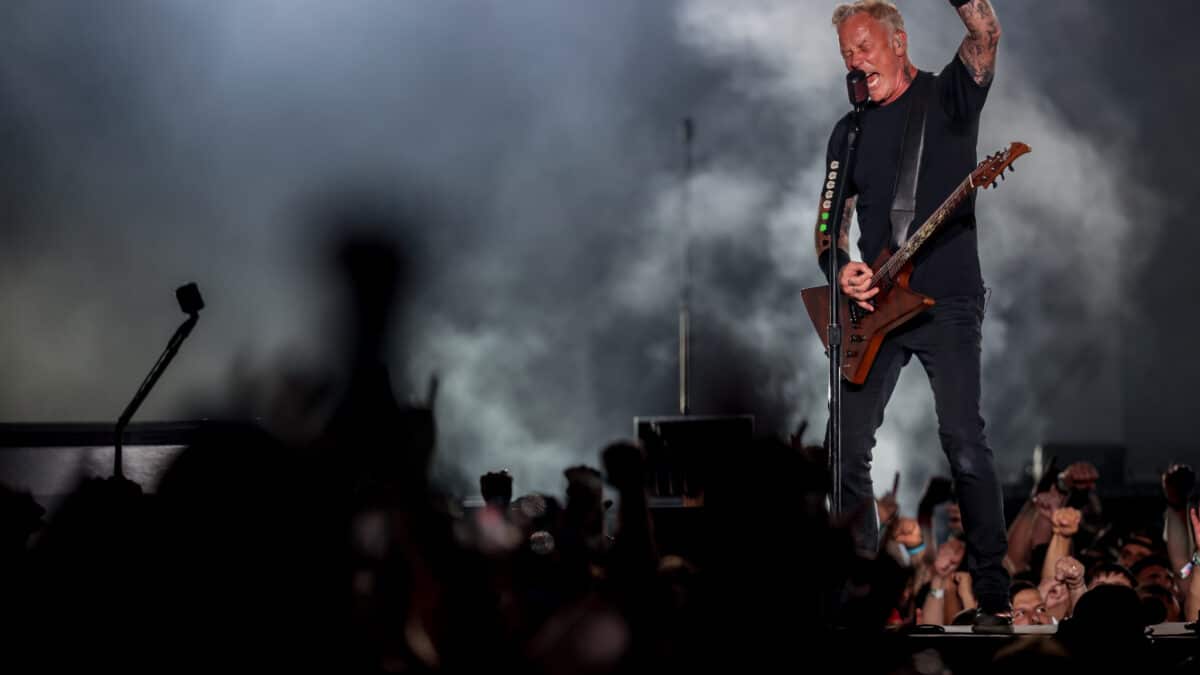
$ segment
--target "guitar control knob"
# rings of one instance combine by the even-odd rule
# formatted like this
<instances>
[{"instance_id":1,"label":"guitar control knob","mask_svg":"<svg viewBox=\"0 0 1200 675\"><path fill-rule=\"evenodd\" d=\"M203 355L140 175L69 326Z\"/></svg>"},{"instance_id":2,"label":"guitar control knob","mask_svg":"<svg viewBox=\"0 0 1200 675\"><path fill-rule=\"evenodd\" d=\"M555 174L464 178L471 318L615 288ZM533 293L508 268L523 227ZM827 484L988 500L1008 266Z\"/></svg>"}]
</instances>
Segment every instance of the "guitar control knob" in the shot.
<instances>
[{"instance_id":1,"label":"guitar control knob","mask_svg":"<svg viewBox=\"0 0 1200 675\"><path fill-rule=\"evenodd\" d=\"M860 343L864 340L863 336L856 334L852 334L850 337L850 341L853 343Z\"/></svg>"},{"instance_id":2,"label":"guitar control knob","mask_svg":"<svg viewBox=\"0 0 1200 675\"><path fill-rule=\"evenodd\" d=\"M845 355L847 358L851 358L857 355L857 351L847 350Z\"/></svg>"}]
</instances>

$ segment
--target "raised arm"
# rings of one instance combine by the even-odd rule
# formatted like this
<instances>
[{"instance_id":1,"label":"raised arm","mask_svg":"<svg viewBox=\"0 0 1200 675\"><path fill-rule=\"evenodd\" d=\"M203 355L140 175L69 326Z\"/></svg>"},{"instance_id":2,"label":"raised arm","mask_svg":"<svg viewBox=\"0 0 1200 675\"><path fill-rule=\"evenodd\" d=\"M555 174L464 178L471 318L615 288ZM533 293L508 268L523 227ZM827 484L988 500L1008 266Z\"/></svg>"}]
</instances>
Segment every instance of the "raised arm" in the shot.
<instances>
[{"instance_id":1,"label":"raised arm","mask_svg":"<svg viewBox=\"0 0 1200 675\"><path fill-rule=\"evenodd\" d=\"M1051 523L1053 511L1065 503L1065 496L1053 488L1046 491L1036 494L1033 499L1026 503L1010 528L1008 533L1009 547L1005 562L1011 574L1021 572L1029 568L1032 551L1039 544L1048 542L1052 537L1052 528Z\"/></svg>"},{"instance_id":2,"label":"raised arm","mask_svg":"<svg viewBox=\"0 0 1200 675\"><path fill-rule=\"evenodd\" d=\"M1185 610L1185 621L1195 621L1200 620L1200 582L1196 582L1196 574L1200 573L1193 569L1187 580L1188 587L1186 591ZM1188 508L1188 515L1194 539L1197 543L1197 549L1193 554L1193 563L1200 557L1200 510Z\"/></svg>"},{"instance_id":3,"label":"raised arm","mask_svg":"<svg viewBox=\"0 0 1200 675\"><path fill-rule=\"evenodd\" d=\"M1192 553L1200 542L1191 542L1189 526L1189 517L1187 513L1187 499L1195 483L1195 472L1189 465L1177 463L1171 466L1162 476L1163 492L1167 507L1164 516L1164 539L1172 569L1178 571L1187 563Z\"/></svg>"},{"instance_id":4,"label":"raised arm","mask_svg":"<svg viewBox=\"0 0 1200 675\"><path fill-rule=\"evenodd\" d=\"M974 81L982 87L990 84L994 76L999 39L1001 34L1000 24L988 0L951 0L967 29L968 33L961 44L959 50L960 57L971 73Z\"/></svg>"},{"instance_id":5,"label":"raised arm","mask_svg":"<svg viewBox=\"0 0 1200 675\"><path fill-rule=\"evenodd\" d=\"M1048 547L1041 574L1041 580L1054 579L1056 566L1059 559L1070 555L1072 539L1078 530L1081 519L1081 512L1071 507L1063 507L1055 510L1052 517L1053 534Z\"/></svg>"}]
</instances>

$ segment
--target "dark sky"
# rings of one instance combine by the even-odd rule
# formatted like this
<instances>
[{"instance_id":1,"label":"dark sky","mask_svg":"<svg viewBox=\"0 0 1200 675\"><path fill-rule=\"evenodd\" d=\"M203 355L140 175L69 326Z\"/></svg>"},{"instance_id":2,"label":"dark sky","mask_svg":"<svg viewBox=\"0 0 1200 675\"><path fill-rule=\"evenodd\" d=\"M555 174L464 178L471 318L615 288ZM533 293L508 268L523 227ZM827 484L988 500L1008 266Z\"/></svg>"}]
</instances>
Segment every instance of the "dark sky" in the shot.
<instances>
[{"instance_id":1,"label":"dark sky","mask_svg":"<svg viewBox=\"0 0 1200 675\"><path fill-rule=\"evenodd\" d=\"M508 465L523 489L558 489L563 466L594 459L600 444L631 432L633 415L672 414L675 400L675 316L685 221L696 238L696 412L756 414L760 429L785 432L807 418L812 441L824 420L825 373L796 291L821 280L809 252L818 173L828 130L845 107L830 5L777 1L436 2L115 2L103 6L45 0L5 3L0 10L0 196L5 220L0 239L0 419L7 421L114 420L179 321L171 290L197 280L209 303L200 325L138 418L173 419L209 414L263 415L284 377L328 370L338 329L337 298L321 252L331 226L312 206L346 190L421 208L395 233L411 256L414 278L393 346L398 391L417 396L435 371L441 377L442 474L453 479ZM1125 443L1135 475L1196 453L1190 425L1200 360L1187 350L1198 321L1189 310L1200 284L1187 257L1200 238L1193 226L1196 68L1178 28L1198 18L1191 2L995 2L1005 30L997 78L983 120L980 155L1021 139L1035 147L1024 170L980 199L981 257L992 294L985 329L985 417L1003 475L1015 480L1035 444L1056 441ZM906 371L880 436L876 477L903 466L906 493L943 466L925 378L915 364ZM916 65L935 71L951 58L964 30L948 6L902 1ZM681 117L697 119L691 210L681 213Z\"/></svg>"}]
</instances>

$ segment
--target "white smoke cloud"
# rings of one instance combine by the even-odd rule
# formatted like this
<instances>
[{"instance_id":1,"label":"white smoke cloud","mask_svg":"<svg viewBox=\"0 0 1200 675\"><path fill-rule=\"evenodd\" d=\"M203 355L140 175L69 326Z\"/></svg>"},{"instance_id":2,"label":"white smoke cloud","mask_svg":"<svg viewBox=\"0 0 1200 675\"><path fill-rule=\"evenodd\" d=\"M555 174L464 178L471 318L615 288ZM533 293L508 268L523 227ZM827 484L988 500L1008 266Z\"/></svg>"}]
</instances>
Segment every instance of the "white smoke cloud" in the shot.
<instances>
[{"instance_id":1,"label":"white smoke cloud","mask_svg":"<svg viewBox=\"0 0 1200 675\"><path fill-rule=\"evenodd\" d=\"M824 419L826 365L799 301L799 287L821 283L811 252L811 225L827 136L845 97L829 6L810 2L687 0L674 4L641 2L424 3L287 1L138 4L96 13L66 1L7 7L0 74L9 107L0 120L19 130L25 218L5 230L1 255L0 418L11 420L113 419L180 319L167 293L184 281L198 280L209 302L200 325L138 419L178 418L197 397L223 395L231 371L270 369L286 349L312 355L328 336L330 291L313 279L311 230L297 220L297 205L330 182L361 175L402 192L414 175L450 196L453 218L413 228L424 258L405 357L412 390L437 371L443 470L469 484L480 471L508 465L520 490L559 491L565 465L595 461L601 443L629 433L632 416L670 413L675 401L675 313L682 273L681 180L675 125L684 114L698 119L697 154L688 219L695 246L697 397L711 399L722 378L750 381L743 395L762 412L760 430L783 432L808 419L810 442ZM1118 396L1111 366L1100 367L1097 385L1067 402L1083 371L1060 336L1088 337L1095 363L1111 362L1113 347L1099 327L1119 310L1121 274L1137 264L1124 253L1136 212L1140 229L1155 221L1141 190L1116 160L1129 148L1088 138L1065 122L1050 94L1027 86L1032 64L1002 45L1000 71L984 116L981 153L1024 139L1035 151L1000 191L980 196L981 255L992 294L985 330L985 411L1007 465L1083 409L1107 410ZM903 466L908 504L922 477L940 464L928 387L915 366L905 371L879 437L875 475L882 486ZM956 16L942 3L904 3L915 60L926 69L941 68L962 35ZM1099 435L1120 435L1120 415L1106 415L1089 425ZM1046 21L1076 21L1049 11Z\"/></svg>"},{"instance_id":2,"label":"white smoke cloud","mask_svg":"<svg viewBox=\"0 0 1200 675\"><path fill-rule=\"evenodd\" d=\"M1052 433L1064 441L1121 438L1118 337L1112 328L1124 306L1123 274L1140 263L1126 254L1135 223L1143 236L1154 236L1148 191L1128 176L1119 160L1129 147L1085 136L1058 114L1046 92L1032 89L1019 54L1010 54L1002 43L997 79L984 112L979 151L982 156L1022 139L1035 149L1000 190L979 197L981 259L991 292L984 341L984 406L1003 479L1014 480L1033 445ZM787 111L796 135L815 151L795 157L794 178L778 190L773 176L748 172L726 179L744 192L755 180L777 193L766 210L747 213L747 222L766 222L776 278L819 282L809 244L828 133L844 108L840 73L844 72L830 18L832 6L771 0L729 3L718 0L688 0L678 7L679 37L708 60L730 70L733 87L748 100L768 101ZM948 470L937 446L935 417L927 380L915 365L904 371L878 435L873 474L878 490L887 489L893 471L903 471L902 500L912 509L928 473ZM791 365L787 387L804 418L824 420L823 404L811 392L824 389L822 377L827 368L814 339L806 335L809 356L795 363L796 344L763 342L762 335L792 336L796 324L782 312L741 326L744 339L765 349L771 361ZM950 8L904 3L911 53L919 68L936 71L951 58L965 31ZM1072 351L1061 344L1062 335L1076 331L1088 336L1093 354L1085 366L1066 364ZM1047 384L1066 378L1066 388L1088 400L1071 406L1051 395ZM1073 428L1072 408L1108 411L1086 429ZM1016 447L996 447L996 441L1021 443Z\"/></svg>"}]
</instances>

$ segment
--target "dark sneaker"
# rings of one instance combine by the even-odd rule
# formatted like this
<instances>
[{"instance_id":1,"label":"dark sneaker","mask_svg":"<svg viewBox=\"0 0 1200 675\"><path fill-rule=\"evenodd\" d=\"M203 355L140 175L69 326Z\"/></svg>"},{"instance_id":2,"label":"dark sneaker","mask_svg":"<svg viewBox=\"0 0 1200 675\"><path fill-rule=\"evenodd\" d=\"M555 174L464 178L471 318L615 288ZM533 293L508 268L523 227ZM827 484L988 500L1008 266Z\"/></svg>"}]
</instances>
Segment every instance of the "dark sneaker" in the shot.
<instances>
[{"instance_id":1,"label":"dark sneaker","mask_svg":"<svg viewBox=\"0 0 1200 675\"><path fill-rule=\"evenodd\" d=\"M972 632L976 633L991 634L1008 634L1013 633L1011 613L1007 611L993 613L984 611L982 609L977 611L972 624Z\"/></svg>"}]
</instances>

